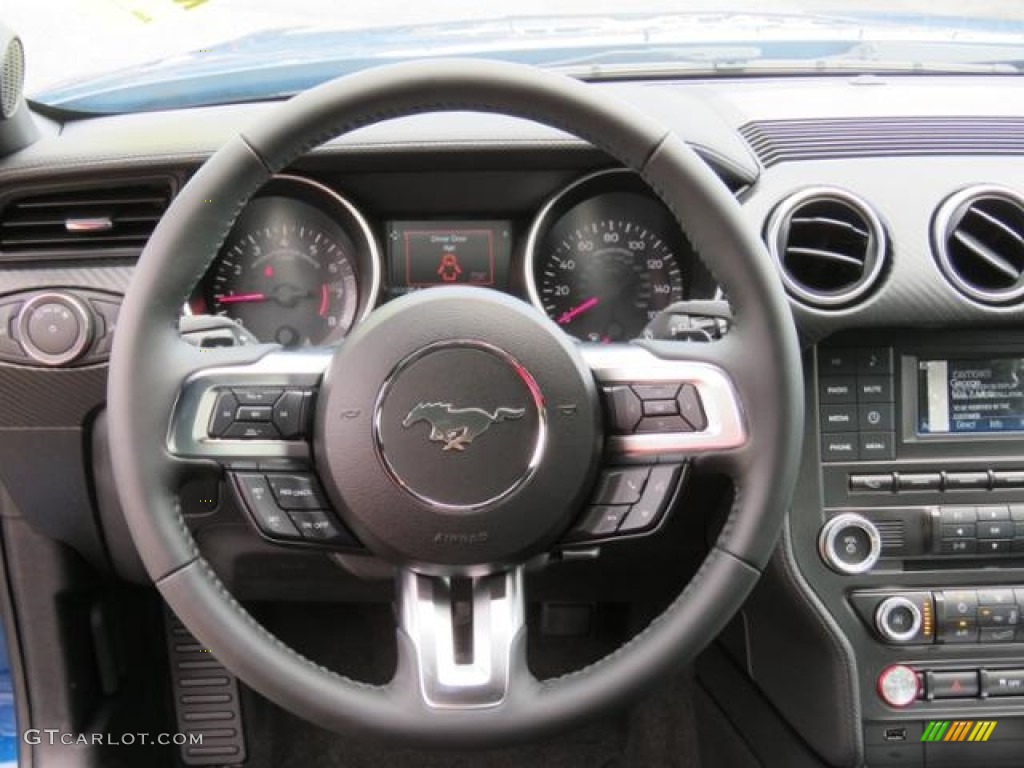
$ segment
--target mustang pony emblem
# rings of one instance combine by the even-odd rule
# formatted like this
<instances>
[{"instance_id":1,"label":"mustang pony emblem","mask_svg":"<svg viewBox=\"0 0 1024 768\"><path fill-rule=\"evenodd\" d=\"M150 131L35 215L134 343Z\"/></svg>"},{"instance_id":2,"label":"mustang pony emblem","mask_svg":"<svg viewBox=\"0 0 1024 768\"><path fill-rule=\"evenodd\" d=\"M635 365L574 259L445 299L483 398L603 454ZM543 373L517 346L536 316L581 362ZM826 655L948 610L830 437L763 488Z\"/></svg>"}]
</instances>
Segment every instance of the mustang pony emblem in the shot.
<instances>
[{"instance_id":1,"label":"mustang pony emblem","mask_svg":"<svg viewBox=\"0 0 1024 768\"><path fill-rule=\"evenodd\" d=\"M525 408L498 407L492 413L480 408L454 408L451 403L421 403L412 408L401 424L407 429L420 421L426 421L432 426L428 437L431 441L443 443L443 451L464 451L466 446L496 423L523 418Z\"/></svg>"}]
</instances>

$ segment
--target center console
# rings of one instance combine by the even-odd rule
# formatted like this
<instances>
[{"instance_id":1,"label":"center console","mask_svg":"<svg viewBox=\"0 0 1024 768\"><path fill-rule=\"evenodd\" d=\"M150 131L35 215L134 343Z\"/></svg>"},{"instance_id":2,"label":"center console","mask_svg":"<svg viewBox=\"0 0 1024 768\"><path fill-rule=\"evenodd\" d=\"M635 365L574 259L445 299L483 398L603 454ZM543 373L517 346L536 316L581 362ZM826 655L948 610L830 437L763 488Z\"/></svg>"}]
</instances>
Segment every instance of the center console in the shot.
<instances>
[{"instance_id":1,"label":"center console","mask_svg":"<svg viewBox=\"0 0 1024 768\"><path fill-rule=\"evenodd\" d=\"M836 336L816 348L809 367L809 436L817 443L816 475L804 481L792 519L794 555L808 584L850 644L859 696L859 719L868 766L1024 765L1024 480L1024 336L1011 333L955 333L919 331ZM813 512L806 508L816 495L819 503Z\"/></svg>"}]
</instances>

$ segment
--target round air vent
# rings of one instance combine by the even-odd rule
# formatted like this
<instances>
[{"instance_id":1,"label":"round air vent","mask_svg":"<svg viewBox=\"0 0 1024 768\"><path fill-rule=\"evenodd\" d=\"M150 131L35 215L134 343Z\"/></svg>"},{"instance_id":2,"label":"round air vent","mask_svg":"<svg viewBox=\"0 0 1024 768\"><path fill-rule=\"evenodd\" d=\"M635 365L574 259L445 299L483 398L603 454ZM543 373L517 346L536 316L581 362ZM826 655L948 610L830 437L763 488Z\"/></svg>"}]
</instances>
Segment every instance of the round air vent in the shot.
<instances>
[{"instance_id":1,"label":"round air vent","mask_svg":"<svg viewBox=\"0 0 1024 768\"><path fill-rule=\"evenodd\" d=\"M1024 295L1024 197L1010 189L994 186L975 186L957 193L944 202L936 213L933 234L935 255L942 272L957 289L969 297L986 304L1004 304L1016 301Z\"/></svg>"},{"instance_id":2,"label":"round air vent","mask_svg":"<svg viewBox=\"0 0 1024 768\"><path fill-rule=\"evenodd\" d=\"M826 308L837 307L851 303L866 294L876 283L882 272L887 250L885 232L877 216L868 205L848 192L832 188L811 188L789 197L776 208L768 222L766 238L769 249L780 269L783 281L790 294L809 305Z\"/></svg>"}]
</instances>

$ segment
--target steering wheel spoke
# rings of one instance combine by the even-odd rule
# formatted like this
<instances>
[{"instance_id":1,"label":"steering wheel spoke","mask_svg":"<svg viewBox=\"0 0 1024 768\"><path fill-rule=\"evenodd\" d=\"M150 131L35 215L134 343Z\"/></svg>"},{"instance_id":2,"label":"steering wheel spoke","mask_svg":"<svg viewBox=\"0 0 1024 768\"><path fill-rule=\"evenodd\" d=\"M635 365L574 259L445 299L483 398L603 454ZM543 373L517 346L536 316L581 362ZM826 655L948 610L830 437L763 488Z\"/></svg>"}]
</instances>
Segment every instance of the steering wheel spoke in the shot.
<instances>
[{"instance_id":1,"label":"steering wheel spoke","mask_svg":"<svg viewBox=\"0 0 1024 768\"><path fill-rule=\"evenodd\" d=\"M525 640L525 604L522 566L477 577L445 577L431 576L405 569L399 573L399 650L406 656L403 660L414 673L423 703L433 709L478 709L498 706L506 700L512 687L524 680L532 680L523 663L522 644Z\"/></svg>"}]
</instances>

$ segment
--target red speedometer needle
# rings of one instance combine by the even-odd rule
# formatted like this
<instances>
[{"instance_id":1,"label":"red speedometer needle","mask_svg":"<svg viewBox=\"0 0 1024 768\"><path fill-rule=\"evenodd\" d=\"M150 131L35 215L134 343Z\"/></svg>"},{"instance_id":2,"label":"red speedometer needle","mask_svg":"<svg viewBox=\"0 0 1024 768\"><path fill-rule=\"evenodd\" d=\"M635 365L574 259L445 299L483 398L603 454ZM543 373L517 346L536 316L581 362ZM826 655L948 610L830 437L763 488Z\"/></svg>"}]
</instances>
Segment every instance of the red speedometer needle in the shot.
<instances>
[{"instance_id":1,"label":"red speedometer needle","mask_svg":"<svg viewBox=\"0 0 1024 768\"><path fill-rule=\"evenodd\" d=\"M263 293L249 293L247 294L241 294L221 295L215 297L218 302L224 304L251 302L261 302L267 300L267 296Z\"/></svg>"},{"instance_id":2,"label":"red speedometer needle","mask_svg":"<svg viewBox=\"0 0 1024 768\"><path fill-rule=\"evenodd\" d=\"M599 303L598 297L590 297L579 305L565 312L557 318L556 322L563 325L567 325L574 319L581 314L591 309Z\"/></svg>"}]
</instances>

